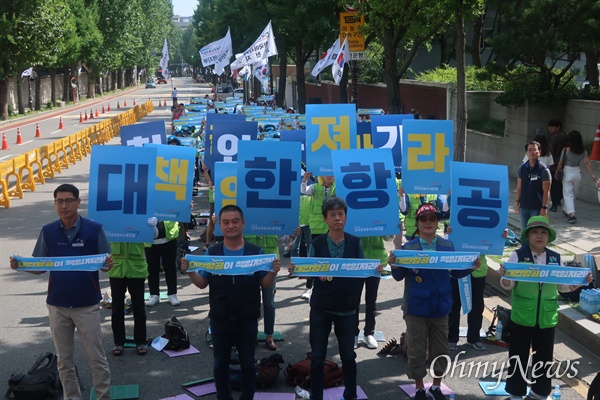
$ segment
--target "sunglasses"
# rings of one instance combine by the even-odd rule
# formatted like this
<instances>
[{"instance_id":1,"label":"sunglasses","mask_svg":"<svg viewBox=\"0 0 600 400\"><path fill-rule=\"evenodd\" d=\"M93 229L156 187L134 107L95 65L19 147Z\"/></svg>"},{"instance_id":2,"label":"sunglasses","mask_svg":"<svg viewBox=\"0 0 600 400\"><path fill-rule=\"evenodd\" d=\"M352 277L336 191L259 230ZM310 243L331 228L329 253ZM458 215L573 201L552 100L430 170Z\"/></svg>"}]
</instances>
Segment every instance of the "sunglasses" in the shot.
<instances>
[{"instance_id":1,"label":"sunglasses","mask_svg":"<svg viewBox=\"0 0 600 400\"><path fill-rule=\"evenodd\" d=\"M436 222L437 220L437 216L435 215L430 215L428 216L420 216L418 219L418 221L423 222Z\"/></svg>"}]
</instances>

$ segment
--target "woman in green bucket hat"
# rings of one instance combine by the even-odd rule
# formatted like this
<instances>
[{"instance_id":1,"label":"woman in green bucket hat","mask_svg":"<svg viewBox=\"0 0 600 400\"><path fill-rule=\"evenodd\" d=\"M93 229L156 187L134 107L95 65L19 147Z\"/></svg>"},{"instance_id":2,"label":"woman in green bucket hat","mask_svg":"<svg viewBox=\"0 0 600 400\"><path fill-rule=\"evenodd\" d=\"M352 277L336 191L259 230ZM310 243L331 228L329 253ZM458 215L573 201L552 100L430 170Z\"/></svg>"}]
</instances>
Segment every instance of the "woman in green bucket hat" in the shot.
<instances>
[{"instance_id":1,"label":"woman in green bucket hat","mask_svg":"<svg viewBox=\"0 0 600 400\"><path fill-rule=\"evenodd\" d=\"M527 385L531 382L531 391L526 399L547 399L552 389L551 382L552 374L550 368L552 364L555 329L558 319L558 311L557 292L569 292L577 289L580 285L529 282L501 279L501 286L507 290L512 290L511 302L512 308L510 330L511 340L509 350L509 368L506 383L506 391L511 395L510 400L521 399L527 394ZM562 265L561 255L547 248L547 244L556 239L556 231L550 227L548 219L543 216L534 216L529 219L521 235L522 247L513 252L507 261L511 263L522 263L542 265ZM532 350L532 364L537 376L527 379L521 371L527 371L530 347ZM504 266L502 262L499 273L504 276ZM591 272L586 279L589 283L592 279Z\"/></svg>"}]
</instances>

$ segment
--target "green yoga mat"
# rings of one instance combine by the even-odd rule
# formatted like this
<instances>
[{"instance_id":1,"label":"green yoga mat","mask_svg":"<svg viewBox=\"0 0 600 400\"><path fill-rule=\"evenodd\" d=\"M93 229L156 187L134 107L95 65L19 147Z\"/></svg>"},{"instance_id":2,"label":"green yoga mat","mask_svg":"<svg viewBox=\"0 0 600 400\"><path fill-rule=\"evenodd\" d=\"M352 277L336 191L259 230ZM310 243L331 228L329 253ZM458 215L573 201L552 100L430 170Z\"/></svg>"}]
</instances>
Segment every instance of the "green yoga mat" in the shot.
<instances>
[{"instance_id":1,"label":"green yoga mat","mask_svg":"<svg viewBox=\"0 0 600 400\"><path fill-rule=\"evenodd\" d=\"M122 400L139 399L140 396L139 391L139 385L124 385L120 386L110 386L110 395L112 400ZM90 394L90 400L96 400L95 392L92 387Z\"/></svg>"},{"instance_id":2,"label":"green yoga mat","mask_svg":"<svg viewBox=\"0 0 600 400\"><path fill-rule=\"evenodd\" d=\"M283 335L278 331L274 331L273 337L274 341L283 341L284 339ZM266 334L263 332L259 332L257 335L257 340L260 342L265 342L266 338Z\"/></svg>"},{"instance_id":3,"label":"green yoga mat","mask_svg":"<svg viewBox=\"0 0 600 400\"><path fill-rule=\"evenodd\" d=\"M160 300L167 300L168 298L167 292L166 291L164 292L160 292L159 295ZM149 300L150 296L150 294L149 292L145 292L144 295L144 299L145 301Z\"/></svg>"}]
</instances>

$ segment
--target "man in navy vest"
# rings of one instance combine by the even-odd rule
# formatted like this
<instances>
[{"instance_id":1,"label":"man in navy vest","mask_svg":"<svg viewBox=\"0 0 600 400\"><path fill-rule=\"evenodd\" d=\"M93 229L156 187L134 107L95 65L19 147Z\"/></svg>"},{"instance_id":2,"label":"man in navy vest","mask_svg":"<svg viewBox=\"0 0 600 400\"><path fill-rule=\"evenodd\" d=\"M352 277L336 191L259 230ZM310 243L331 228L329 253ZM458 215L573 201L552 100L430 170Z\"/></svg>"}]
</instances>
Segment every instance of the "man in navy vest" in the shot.
<instances>
[{"instance_id":1,"label":"man in navy vest","mask_svg":"<svg viewBox=\"0 0 600 400\"><path fill-rule=\"evenodd\" d=\"M520 214L521 230L524 231L527 225L529 218L540 215L547 218L548 206L552 181L551 173L547 166L539 161L541 143L534 141L529 141L526 146L528 160L519 167L516 192L516 199L515 210L517 214Z\"/></svg>"},{"instance_id":2,"label":"man in navy vest","mask_svg":"<svg viewBox=\"0 0 600 400\"><path fill-rule=\"evenodd\" d=\"M250 275L217 275L203 271L188 274L193 283L202 290L209 285L209 315L213 344L215 385L218 400L232 400L229 378L229 364L232 346L237 346L241 369L241 393L240 400L252 400L255 394L256 384L255 349L260 315L261 297L261 287L266 289L271 287L280 268L280 259L274 259L272 271L260 271ZM263 254L263 249L243 240L243 233L245 222L242 209L234 205L227 205L220 210L218 223L223 233L223 240L207 249L205 255L239 256ZM181 264L182 273L187 270L188 264L184 257Z\"/></svg>"},{"instance_id":3,"label":"man in navy vest","mask_svg":"<svg viewBox=\"0 0 600 400\"><path fill-rule=\"evenodd\" d=\"M109 367L102 344L99 304L101 297L98 272L64 271L50 272L47 300L50 327L58 358L58 369L63 389L63 398L81 400L82 396L74 361L74 333L77 329L92 374L95 393L98 400L111 400L109 391L111 378ZM34 257L80 256L110 253L111 248L101 225L79 215L78 210L80 204L79 191L73 184L62 184L54 190L54 204L59 220L43 226L33 252ZM110 255L106 258L104 271L110 270L114 263ZM10 261L11 268L17 269L17 262L11 256ZM44 272L31 272L38 275Z\"/></svg>"}]
</instances>

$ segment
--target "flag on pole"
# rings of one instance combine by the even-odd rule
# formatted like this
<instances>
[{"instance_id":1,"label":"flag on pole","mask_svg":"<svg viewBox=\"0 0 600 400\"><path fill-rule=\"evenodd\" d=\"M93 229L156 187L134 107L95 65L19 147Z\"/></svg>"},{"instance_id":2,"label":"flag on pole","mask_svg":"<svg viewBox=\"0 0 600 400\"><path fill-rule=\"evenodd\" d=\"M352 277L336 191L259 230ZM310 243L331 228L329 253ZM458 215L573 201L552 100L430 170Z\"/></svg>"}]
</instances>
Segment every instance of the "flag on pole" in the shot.
<instances>
[{"instance_id":1,"label":"flag on pole","mask_svg":"<svg viewBox=\"0 0 600 400\"><path fill-rule=\"evenodd\" d=\"M329 49L323 54L312 70L311 75L316 77L327 67L332 64L337 58L338 54L340 50L340 41L338 36Z\"/></svg>"},{"instance_id":2,"label":"flag on pole","mask_svg":"<svg viewBox=\"0 0 600 400\"><path fill-rule=\"evenodd\" d=\"M168 70L169 56L167 39L165 37L162 53L162 57L160 61L160 65L162 70L163 77L168 78Z\"/></svg>"},{"instance_id":3,"label":"flag on pole","mask_svg":"<svg viewBox=\"0 0 600 400\"><path fill-rule=\"evenodd\" d=\"M228 29L227 34L222 38L205 46L199 50L200 55L203 66L206 67L213 65L215 66L215 72L217 75L221 75L225 66L229 64L230 59L232 56L232 44L231 40L230 29Z\"/></svg>"},{"instance_id":4,"label":"flag on pole","mask_svg":"<svg viewBox=\"0 0 600 400\"><path fill-rule=\"evenodd\" d=\"M236 59L231 65L231 69L238 69L246 65L252 65L269 57L278 54L272 29L271 20L261 34L251 46L238 57Z\"/></svg>"},{"instance_id":5,"label":"flag on pole","mask_svg":"<svg viewBox=\"0 0 600 400\"><path fill-rule=\"evenodd\" d=\"M24 70L21 75L21 78L26 77L30 77L32 76L33 68L34 67L30 67L30 68Z\"/></svg>"},{"instance_id":6,"label":"flag on pole","mask_svg":"<svg viewBox=\"0 0 600 400\"><path fill-rule=\"evenodd\" d=\"M340 84L339 83L342 77L345 63L350 61L350 54L348 42L348 38L346 37L341 47L338 55L332 67L332 73L336 84Z\"/></svg>"},{"instance_id":7,"label":"flag on pole","mask_svg":"<svg viewBox=\"0 0 600 400\"><path fill-rule=\"evenodd\" d=\"M264 82L265 78L268 76L269 72L269 68L268 59L265 59L260 62L256 64L254 64L253 69L253 73L256 78L262 82L260 83Z\"/></svg>"}]
</instances>

